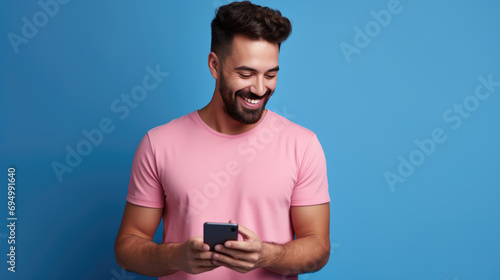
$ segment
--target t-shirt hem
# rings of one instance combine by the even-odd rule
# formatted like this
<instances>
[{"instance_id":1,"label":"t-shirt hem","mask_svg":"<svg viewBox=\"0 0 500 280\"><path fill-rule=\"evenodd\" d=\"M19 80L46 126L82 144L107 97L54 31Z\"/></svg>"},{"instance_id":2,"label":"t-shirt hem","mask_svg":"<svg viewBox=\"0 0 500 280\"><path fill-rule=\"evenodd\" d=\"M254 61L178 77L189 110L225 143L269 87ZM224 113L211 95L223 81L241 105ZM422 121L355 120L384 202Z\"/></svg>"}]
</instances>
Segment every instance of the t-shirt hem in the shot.
<instances>
[{"instance_id":1,"label":"t-shirt hem","mask_svg":"<svg viewBox=\"0 0 500 280\"><path fill-rule=\"evenodd\" d=\"M133 204L140 206L151 208L162 208L164 207L164 203L154 202L141 199L137 198L133 196L129 193L126 198L127 201Z\"/></svg>"},{"instance_id":2,"label":"t-shirt hem","mask_svg":"<svg viewBox=\"0 0 500 280\"><path fill-rule=\"evenodd\" d=\"M329 199L323 200L312 199L308 199L310 200L302 200L299 202L294 202L292 201L290 205L293 206L309 206L323 204L328 203L332 200Z\"/></svg>"}]
</instances>

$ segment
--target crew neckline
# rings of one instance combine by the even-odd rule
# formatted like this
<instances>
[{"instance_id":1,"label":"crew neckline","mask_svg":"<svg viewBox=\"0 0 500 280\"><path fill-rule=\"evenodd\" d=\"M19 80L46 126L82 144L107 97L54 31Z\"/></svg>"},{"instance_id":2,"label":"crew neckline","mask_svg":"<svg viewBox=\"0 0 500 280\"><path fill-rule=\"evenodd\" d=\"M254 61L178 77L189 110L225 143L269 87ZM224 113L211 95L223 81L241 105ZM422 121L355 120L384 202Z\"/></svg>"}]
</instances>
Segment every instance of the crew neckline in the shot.
<instances>
[{"instance_id":1,"label":"crew neckline","mask_svg":"<svg viewBox=\"0 0 500 280\"><path fill-rule=\"evenodd\" d=\"M252 133L262 126L267 122L273 112L267 109L266 108L266 113L264 117L260 120L259 121L255 127L249 130L239 134L227 134L219 132L210 127L209 125L204 122L199 114L199 110L196 110L191 114L195 116L194 117L195 121L203 127L206 131L219 137L228 138L237 138L245 136Z\"/></svg>"}]
</instances>

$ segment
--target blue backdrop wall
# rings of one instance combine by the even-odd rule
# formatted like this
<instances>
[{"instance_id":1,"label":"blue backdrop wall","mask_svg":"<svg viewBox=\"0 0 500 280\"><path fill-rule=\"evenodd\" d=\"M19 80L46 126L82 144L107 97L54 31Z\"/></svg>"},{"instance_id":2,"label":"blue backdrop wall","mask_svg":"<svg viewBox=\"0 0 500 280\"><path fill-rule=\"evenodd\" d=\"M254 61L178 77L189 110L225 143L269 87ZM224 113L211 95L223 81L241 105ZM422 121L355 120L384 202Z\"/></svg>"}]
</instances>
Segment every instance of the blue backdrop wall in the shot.
<instances>
[{"instance_id":1,"label":"blue backdrop wall","mask_svg":"<svg viewBox=\"0 0 500 280\"><path fill-rule=\"evenodd\" d=\"M317 133L326 153L331 197L331 225L332 253L328 265L318 273L302 275L300 279L454 279L500 279L500 186L499 171L500 70L499 1L376 0L372 1L259 1L254 2L279 9L293 21L293 34L282 47L278 88L268 107ZM0 279L150 279L122 270L115 262L113 246L124 206L133 154L139 142L147 130L202 107L210 100L214 84L207 67L210 39L210 24L215 8L229 1L95 1L42 0L38 1L3 1L1 12L1 166L0 211L4 226L0 227ZM9 216L8 168L15 168L15 211ZM15 273L9 271L10 247L15 239ZM147 88L142 84L147 76L152 77ZM15 229L5 226L15 222Z\"/></svg>"}]
</instances>

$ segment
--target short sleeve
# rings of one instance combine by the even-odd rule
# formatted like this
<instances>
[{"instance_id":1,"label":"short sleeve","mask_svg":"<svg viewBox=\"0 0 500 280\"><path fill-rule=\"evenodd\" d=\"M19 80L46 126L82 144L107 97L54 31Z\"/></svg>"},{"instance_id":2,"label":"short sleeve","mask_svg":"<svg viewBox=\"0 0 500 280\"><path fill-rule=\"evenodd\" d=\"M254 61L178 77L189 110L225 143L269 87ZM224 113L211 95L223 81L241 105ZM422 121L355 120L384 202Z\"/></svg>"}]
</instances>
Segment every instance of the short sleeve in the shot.
<instances>
[{"instance_id":1,"label":"short sleeve","mask_svg":"<svg viewBox=\"0 0 500 280\"><path fill-rule=\"evenodd\" d=\"M315 134L310 141L306 149L299 167L299 171L296 185L292 194L291 203L292 206L300 206L315 205L329 202L330 200L327 175L326 162L325 156L322 148Z\"/></svg>"},{"instance_id":2,"label":"short sleeve","mask_svg":"<svg viewBox=\"0 0 500 280\"><path fill-rule=\"evenodd\" d=\"M164 208L165 197L163 189L159 179L157 165L148 134L146 134L141 141L134 156L131 173L127 197L127 201L133 204L146 207L155 208Z\"/></svg>"}]
</instances>

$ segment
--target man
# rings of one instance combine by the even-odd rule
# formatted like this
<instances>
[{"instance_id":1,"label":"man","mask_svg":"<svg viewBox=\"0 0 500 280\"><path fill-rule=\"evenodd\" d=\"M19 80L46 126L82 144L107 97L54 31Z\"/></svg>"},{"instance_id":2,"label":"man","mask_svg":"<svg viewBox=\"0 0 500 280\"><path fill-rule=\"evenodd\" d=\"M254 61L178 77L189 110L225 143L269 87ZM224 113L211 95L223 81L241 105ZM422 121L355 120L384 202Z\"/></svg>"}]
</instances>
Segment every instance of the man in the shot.
<instances>
[{"instance_id":1,"label":"man","mask_svg":"<svg viewBox=\"0 0 500 280\"><path fill-rule=\"evenodd\" d=\"M115 244L116 259L122 268L149 276L158 276L162 279L297 279L298 274L320 270L327 262L330 250L329 231L329 199L324 153L314 133L266 109L265 104L275 90L279 68L279 51L281 44L291 32L291 22L278 11L252 4L247 1L234 3L220 7L212 23L212 48L208 58L209 69L216 82L212 99L206 107L149 131L140 144L134 157L128 194L122 222ZM203 222L233 222L239 224L239 240L215 246L215 252L209 250L209 246L203 243ZM153 243L153 236L163 217L163 244Z\"/></svg>"}]
</instances>

